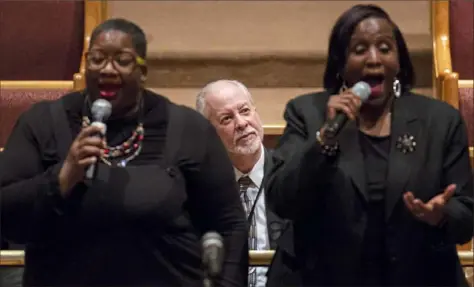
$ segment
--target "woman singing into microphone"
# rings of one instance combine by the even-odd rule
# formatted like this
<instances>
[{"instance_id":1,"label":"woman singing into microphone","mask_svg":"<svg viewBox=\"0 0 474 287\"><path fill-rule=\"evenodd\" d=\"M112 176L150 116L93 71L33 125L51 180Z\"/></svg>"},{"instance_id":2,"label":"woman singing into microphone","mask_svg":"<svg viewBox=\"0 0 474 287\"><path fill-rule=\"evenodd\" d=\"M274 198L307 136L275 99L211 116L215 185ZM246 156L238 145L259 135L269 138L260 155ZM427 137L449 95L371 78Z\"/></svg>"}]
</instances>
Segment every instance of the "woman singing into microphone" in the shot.
<instances>
[{"instance_id":1,"label":"woman singing into microphone","mask_svg":"<svg viewBox=\"0 0 474 287\"><path fill-rule=\"evenodd\" d=\"M225 256L221 273L214 286L246 286L248 268L247 223L235 182L232 166L225 150L213 127L200 114L188 108L174 104L164 97L144 89L147 69L145 60L147 45L143 31L133 23L122 19L110 19L96 27L91 36L89 49L86 54L87 90L69 94L57 101L38 103L19 118L2 155L0 176L2 235L10 240L26 244L24 286L202 286L200 237L208 231L215 231L224 238ZM104 99L111 103L111 115L105 123L107 127L104 139L93 136L102 130L92 123L95 119L90 110L96 99ZM97 173L91 180L84 180L85 171L91 164L97 164Z\"/></svg>"},{"instance_id":2,"label":"woman singing into microphone","mask_svg":"<svg viewBox=\"0 0 474 287\"><path fill-rule=\"evenodd\" d=\"M465 125L458 111L440 101L410 92L414 84L414 73L407 46L398 27L381 8L371 5L357 5L345 12L337 21L330 36L328 60L324 78L325 92L300 96L288 102L284 115L287 125L277 148L278 164L271 174L267 188L270 207L280 216L294 221L294 229L284 233L269 274L269 286L467 286L456 250L456 245L468 242L473 235L473 188ZM343 113L351 120L333 137L325 133L327 123L338 113ZM361 80L371 86L370 96L363 104L350 88Z\"/></svg>"}]
</instances>

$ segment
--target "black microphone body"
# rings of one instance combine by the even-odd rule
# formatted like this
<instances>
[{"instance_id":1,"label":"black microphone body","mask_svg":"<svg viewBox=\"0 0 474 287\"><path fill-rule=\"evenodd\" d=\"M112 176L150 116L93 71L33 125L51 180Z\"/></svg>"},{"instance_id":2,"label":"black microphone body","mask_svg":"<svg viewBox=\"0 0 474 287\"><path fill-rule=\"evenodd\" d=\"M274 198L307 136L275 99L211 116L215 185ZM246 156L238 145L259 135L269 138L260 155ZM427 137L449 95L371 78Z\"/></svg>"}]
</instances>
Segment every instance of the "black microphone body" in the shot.
<instances>
[{"instance_id":1,"label":"black microphone body","mask_svg":"<svg viewBox=\"0 0 474 287\"><path fill-rule=\"evenodd\" d=\"M93 102L91 110L93 121L90 126L99 126L103 130L103 134L98 134L95 136L101 137L105 136L106 131L106 127L105 122L111 114L112 108L111 103L106 100L102 99L98 99ZM98 160L93 164L92 164L86 169L85 176L86 179L91 180L95 178L97 173L97 164Z\"/></svg>"},{"instance_id":2,"label":"black microphone body","mask_svg":"<svg viewBox=\"0 0 474 287\"><path fill-rule=\"evenodd\" d=\"M224 245L223 240L221 235L216 232L211 231L204 234L202 238L202 261L206 277L204 281L210 281L221 273L223 263L224 255Z\"/></svg>"},{"instance_id":3,"label":"black microphone body","mask_svg":"<svg viewBox=\"0 0 474 287\"><path fill-rule=\"evenodd\" d=\"M332 138L336 137L337 135L342 129L347 122L348 121L348 117L345 113L341 111L337 111L336 116L331 120L327 122L324 132L325 137ZM361 81L352 86L351 90L353 94L361 99L362 103L366 101L369 97L371 93L371 87L366 83Z\"/></svg>"}]
</instances>

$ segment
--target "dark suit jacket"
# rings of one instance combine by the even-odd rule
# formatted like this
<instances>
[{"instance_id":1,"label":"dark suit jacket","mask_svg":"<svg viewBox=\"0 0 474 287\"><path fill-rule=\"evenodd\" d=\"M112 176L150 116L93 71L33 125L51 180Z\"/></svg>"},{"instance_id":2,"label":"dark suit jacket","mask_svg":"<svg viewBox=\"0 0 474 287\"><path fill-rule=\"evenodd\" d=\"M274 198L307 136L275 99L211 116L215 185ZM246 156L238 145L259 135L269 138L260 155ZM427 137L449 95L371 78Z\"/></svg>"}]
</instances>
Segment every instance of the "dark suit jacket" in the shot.
<instances>
[{"instance_id":1,"label":"dark suit jacket","mask_svg":"<svg viewBox=\"0 0 474 287\"><path fill-rule=\"evenodd\" d=\"M456 244L468 242L473 235L473 187L465 126L458 111L445 103L412 93L406 93L394 102L392 115L391 138L385 209L386 233L386 256L388 263L387 281L393 286L467 286L457 255ZM287 126L276 150L274 167L267 183L269 205L280 217L293 220L293 229L284 234L270 271L268 286L353 286L360 259L363 236L367 220L367 197L364 162L358 139L358 129L354 122L349 122L339 136L340 154L336 159L331 160L320 153L320 146L316 143L315 134L324 124L326 105L330 95L326 92L300 96L288 102L284 116ZM405 207L402 198L403 192L410 191L425 202L441 192L450 183L458 184L456 192L446 206L447 222L443 228L431 226L417 220ZM404 154L396 146L398 137L406 134L414 136L417 145L415 151Z\"/></svg>"},{"instance_id":2,"label":"dark suit jacket","mask_svg":"<svg viewBox=\"0 0 474 287\"><path fill-rule=\"evenodd\" d=\"M265 194L265 198L267 225L267 230L270 243L270 248L274 251L277 247L277 243L283 231L286 227L288 223L277 216L268 206L268 191L264 188L263 190ZM271 150L265 149L264 174L262 182L262 186L265 186L265 183L268 179L268 175L272 168L274 164Z\"/></svg>"}]
</instances>

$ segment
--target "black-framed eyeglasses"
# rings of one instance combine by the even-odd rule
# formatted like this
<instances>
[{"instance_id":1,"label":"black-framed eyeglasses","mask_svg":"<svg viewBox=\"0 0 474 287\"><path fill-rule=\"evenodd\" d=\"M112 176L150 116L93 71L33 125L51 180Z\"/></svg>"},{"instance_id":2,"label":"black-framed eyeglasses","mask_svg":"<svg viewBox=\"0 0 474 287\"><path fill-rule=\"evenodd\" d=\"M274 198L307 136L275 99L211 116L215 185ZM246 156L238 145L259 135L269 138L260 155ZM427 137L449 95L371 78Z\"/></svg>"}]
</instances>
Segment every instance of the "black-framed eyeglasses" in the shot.
<instances>
[{"instance_id":1,"label":"black-framed eyeglasses","mask_svg":"<svg viewBox=\"0 0 474 287\"><path fill-rule=\"evenodd\" d=\"M141 66L145 65L146 61L141 57L130 51L121 51L112 55L106 55L103 51L99 50L92 50L85 53L86 64L88 69L94 71L99 71L106 67L107 63L111 62L113 66L118 72L125 73L131 73L135 69L137 65Z\"/></svg>"}]
</instances>

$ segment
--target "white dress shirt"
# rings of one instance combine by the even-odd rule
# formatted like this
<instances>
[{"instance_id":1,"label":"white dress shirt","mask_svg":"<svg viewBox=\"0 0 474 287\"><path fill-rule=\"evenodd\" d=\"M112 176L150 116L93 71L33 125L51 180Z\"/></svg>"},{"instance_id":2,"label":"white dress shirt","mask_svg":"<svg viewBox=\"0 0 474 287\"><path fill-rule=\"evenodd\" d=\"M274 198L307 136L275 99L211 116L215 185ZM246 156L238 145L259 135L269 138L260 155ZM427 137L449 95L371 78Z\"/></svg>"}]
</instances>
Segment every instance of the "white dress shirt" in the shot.
<instances>
[{"instance_id":1,"label":"white dress shirt","mask_svg":"<svg viewBox=\"0 0 474 287\"><path fill-rule=\"evenodd\" d=\"M267 228L267 224L265 200L265 195L263 189L256 205L255 210L253 215L256 219L257 250L269 250L270 246ZM249 186L247 194L253 203L255 200L264 176L264 172L265 150L262 144L261 149L261 154L259 159L252 169L248 174L244 174L234 167L235 176L237 181L244 176L249 176L253 183ZM253 267L249 267L249 272L257 271L257 287L265 287L267 278L266 279L267 267ZM245 204L243 199L243 195L240 196L245 209Z\"/></svg>"}]
</instances>

